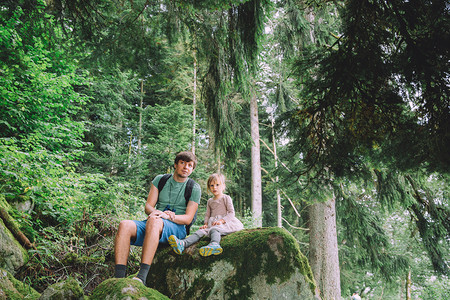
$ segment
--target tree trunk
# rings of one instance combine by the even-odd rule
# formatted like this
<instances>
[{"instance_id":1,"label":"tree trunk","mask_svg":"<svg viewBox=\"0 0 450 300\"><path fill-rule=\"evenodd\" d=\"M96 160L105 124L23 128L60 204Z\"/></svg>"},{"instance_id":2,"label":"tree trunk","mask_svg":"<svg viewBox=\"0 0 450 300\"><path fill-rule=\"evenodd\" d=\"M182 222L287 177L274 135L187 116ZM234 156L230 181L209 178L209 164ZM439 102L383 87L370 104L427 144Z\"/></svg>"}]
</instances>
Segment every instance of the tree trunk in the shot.
<instances>
[{"instance_id":1,"label":"tree trunk","mask_svg":"<svg viewBox=\"0 0 450 300\"><path fill-rule=\"evenodd\" d=\"M192 148L192 152L195 156L196 134L196 104L197 84L197 62L196 53L195 49L193 53L194 59L194 73L193 92L193 131Z\"/></svg>"},{"instance_id":2,"label":"tree trunk","mask_svg":"<svg viewBox=\"0 0 450 300\"><path fill-rule=\"evenodd\" d=\"M405 288L405 290L406 300L411 300L411 271L410 269L406 277Z\"/></svg>"},{"instance_id":3,"label":"tree trunk","mask_svg":"<svg viewBox=\"0 0 450 300\"><path fill-rule=\"evenodd\" d=\"M256 227L262 227L262 197L261 174L260 149L259 120L258 119L258 106L256 96L254 93L251 97L250 106L251 133L252 141L253 141L251 149L252 189L251 187L252 203L252 214L255 219L255 223Z\"/></svg>"},{"instance_id":4,"label":"tree trunk","mask_svg":"<svg viewBox=\"0 0 450 300\"><path fill-rule=\"evenodd\" d=\"M335 203L334 197L326 202L317 202L309 207L309 224L310 232L309 255L309 260L312 271L321 295L323 299L332 300L341 299L339 260L338 255L336 222Z\"/></svg>"},{"instance_id":5,"label":"tree trunk","mask_svg":"<svg viewBox=\"0 0 450 300\"><path fill-rule=\"evenodd\" d=\"M142 135L142 123L143 105L143 94L144 96L143 84L144 80L142 80L141 83L141 95L140 102L139 119L138 138L138 151L139 155L141 151Z\"/></svg>"},{"instance_id":6,"label":"tree trunk","mask_svg":"<svg viewBox=\"0 0 450 300\"><path fill-rule=\"evenodd\" d=\"M6 228L11 232L15 239L19 241L21 245L25 247L27 249L32 249L30 248L36 249L36 248L23 233L17 226L6 210L2 207L0 207L0 219L3 220L3 224L4 222Z\"/></svg>"},{"instance_id":7,"label":"tree trunk","mask_svg":"<svg viewBox=\"0 0 450 300\"><path fill-rule=\"evenodd\" d=\"M277 227L282 227L282 220L281 199L280 190L277 186L276 192L277 198ZM275 137L274 128L274 118L272 114L271 124L272 134L273 146L273 150L275 165L275 169L279 168L278 167L278 163L277 150ZM275 179L276 184L278 184L279 180L279 176L277 175Z\"/></svg>"}]
</instances>

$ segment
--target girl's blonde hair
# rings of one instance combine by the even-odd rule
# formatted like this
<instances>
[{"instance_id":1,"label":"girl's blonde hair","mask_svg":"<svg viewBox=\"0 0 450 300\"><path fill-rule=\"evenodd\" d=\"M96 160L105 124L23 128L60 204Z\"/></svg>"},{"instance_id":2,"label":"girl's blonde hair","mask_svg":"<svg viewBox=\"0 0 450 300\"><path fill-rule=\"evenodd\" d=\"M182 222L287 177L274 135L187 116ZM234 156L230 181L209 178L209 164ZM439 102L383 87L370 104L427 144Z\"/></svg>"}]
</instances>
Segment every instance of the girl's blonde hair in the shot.
<instances>
[{"instance_id":1,"label":"girl's blonde hair","mask_svg":"<svg viewBox=\"0 0 450 300\"><path fill-rule=\"evenodd\" d=\"M211 191L210 188L211 183L214 181L221 183L225 186L225 176L223 174L219 173L215 173L211 175L210 175L207 181L207 188L210 192Z\"/></svg>"}]
</instances>

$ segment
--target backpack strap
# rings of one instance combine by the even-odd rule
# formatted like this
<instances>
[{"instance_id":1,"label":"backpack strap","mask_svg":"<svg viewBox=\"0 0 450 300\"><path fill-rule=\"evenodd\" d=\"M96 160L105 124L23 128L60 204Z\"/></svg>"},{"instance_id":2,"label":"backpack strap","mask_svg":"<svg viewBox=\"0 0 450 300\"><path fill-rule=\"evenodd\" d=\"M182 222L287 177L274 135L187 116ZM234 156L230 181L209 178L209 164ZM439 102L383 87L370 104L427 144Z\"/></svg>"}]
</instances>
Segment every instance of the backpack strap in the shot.
<instances>
[{"instance_id":1,"label":"backpack strap","mask_svg":"<svg viewBox=\"0 0 450 300\"><path fill-rule=\"evenodd\" d=\"M185 196L186 204L186 208L187 206L192 193L193 188L195 184L195 182L193 179L189 178L188 177L188 181L186 184L184 196ZM191 223L190 224L185 226L187 235L191 234L190 233L190 227L191 227L193 223L195 223L197 216L197 211L196 211Z\"/></svg>"},{"instance_id":2,"label":"backpack strap","mask_svg":"<svg viewBox=\"0 0 450 300\"><path fill-rule=\"evenodd\" d=\"M167 181L172 175L173 174L166 174L164 175L163 175L158 183L158 187L157 187L159 192L159 194L164 187ZM158 197L159 199L159 195L158 193Z\"/></svg>"},{"instance_id":3,"label":"backpack strap","mask_svg":"<svg viewBox=\"0 0 450 300\"><path fill-rule=\"evenodd\" d=\"M189 178L186 184L184 196L186 201L186 207L188 203L191 196L192 192L195 182L193 179Z\"/></svg>"},{"instance_id":4,"label":"backpack strap","mask_svg":"<svg viewBox=\"0 0 450 300\"><path fill-rule=\"evenodd\" d=\"M188 203L191 196L192 192L195 182L193 179L189 178L186 184L184 195L186 203L186 207ZM158 191L161 192L169 178L173 175L171 174L167 174L163 175L158 183Z\"/></svg>"}]
</instances>

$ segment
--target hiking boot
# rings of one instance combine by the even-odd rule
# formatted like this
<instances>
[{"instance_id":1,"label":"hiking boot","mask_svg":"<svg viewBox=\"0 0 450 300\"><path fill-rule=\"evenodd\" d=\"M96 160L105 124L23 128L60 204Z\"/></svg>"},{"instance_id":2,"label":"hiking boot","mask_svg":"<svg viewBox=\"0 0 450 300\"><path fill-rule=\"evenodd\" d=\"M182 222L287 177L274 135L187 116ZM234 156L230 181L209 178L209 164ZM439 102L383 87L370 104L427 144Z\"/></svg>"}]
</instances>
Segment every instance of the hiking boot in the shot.
<instances>
[{"instance_id":1,"label":"hiking boot","mask_svg":"<svg viewBox=\"0 0 450 300\"><path fill-rule=\"evenodd\" d=\"M171 246L175 253L181 255L184 250L184 244L182 240L178 239L175 235L170 235L168 239L169 245Z\"/></svg>"},{"instance_id":2,"label":"hiking boot","mask_svg":"<svg viewBox=\"0 0 450 300\"><path fill-rule=\"evenodd\" d=\"M206 246L200 248L199 252L201 256L208 257L206 256L214 255L218 255L222 253L223 251L222 246L221 248L220 244L213 242Z\"/></svg>"}]
</instances>

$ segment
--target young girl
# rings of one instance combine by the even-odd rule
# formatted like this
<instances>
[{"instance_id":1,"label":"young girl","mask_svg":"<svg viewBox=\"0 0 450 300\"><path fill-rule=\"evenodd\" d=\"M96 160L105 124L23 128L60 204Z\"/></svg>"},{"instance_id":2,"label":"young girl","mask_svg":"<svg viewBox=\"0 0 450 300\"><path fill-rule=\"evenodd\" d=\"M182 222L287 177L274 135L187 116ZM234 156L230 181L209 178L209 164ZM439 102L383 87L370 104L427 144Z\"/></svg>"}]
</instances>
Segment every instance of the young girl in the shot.
<instances>
[{"instance_id":1,"label":"young girl","mask_svg":"<svg viewBox=\"0 0 450 300\"><path fill-rule=\"evenodd\" d=\"M197 231L183 240L178 239L176 236L172 235L168 238L169 243L177 255L182 253L184 249L197 242L204 236L208 235L212 241L208 245L200 248L199 252L201 256L219 255L224 251L220 245L221 236L229 234L244 229L243 224L235 217L235 213L231 197L222 193L225 189L225 177L221 174L213 174L208 178L207 185L208 190L215 196L207 201L207 210L205 216L204 225Z\"/></svg>"}]
</instances>

